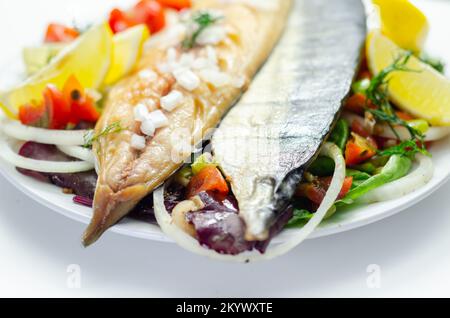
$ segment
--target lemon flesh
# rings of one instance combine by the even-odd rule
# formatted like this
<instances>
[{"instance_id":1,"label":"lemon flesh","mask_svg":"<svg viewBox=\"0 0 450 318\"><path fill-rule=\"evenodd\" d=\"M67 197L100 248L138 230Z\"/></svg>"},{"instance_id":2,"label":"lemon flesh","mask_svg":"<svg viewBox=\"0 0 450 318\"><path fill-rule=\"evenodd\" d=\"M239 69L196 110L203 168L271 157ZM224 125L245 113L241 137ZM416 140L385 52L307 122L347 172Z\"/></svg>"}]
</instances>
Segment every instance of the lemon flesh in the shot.
<instances>
[{"instance_id":1,"label":"lemon flesh","mask_svg":"<svg viewBox=\"0 0 450 318\"><path fill-rule=\"evenodd\" d=\"M149 32L147 26L143 25L138 25L115 35L113 39L114 45L113 62L104 82L105 85L110 85L115 83L121 78L131 72L137 63L141 55L144 42L149 38Z\"/></svg>"},{"instance_id":2,"label":"lemon flesh","mask_svg":"<svg viewBox=\"0 0 450 318\"><path fill-rule=\"evenodd\" d=\"M36 73L44 67L49 64L51 60L57 56L64 48L67 45L63 44L47 44L42 46L36 47L27 47L23 49L23 58L26 68L27 74L31 76Z\"/></svg>"},{"instance_id":3,"label":"lemon flesh","mask_svg":"<svg viewBox=\"0 0 450 318\"><path fill-rule=\"evenodd\" d=\"M380 12L382 33L384 34L392 40L403 49L412 51L416 53L422 50L429 31L429 25L427 19L423 13L411 3L407 0L373 0L373 3L379 7Z\"/></svg>"},{"instance_id":4,"label":"lemon flesh","mask_svg":"<svg viewBox=\"0 0 450 318\"><path fill-rule=\"evenodd\" d=\"M17 118L17 113L20 106L32 102L38 102L42 101L42 93L48 84L52 84L62 89L69 76L75 75L83 87L97 89L103 82L110 68L113 51L113 34L107 22L93 27L68 46L55 58L50 63L28 79L23 84L0 96L0 106L10 118Z\"/></svg>"},{"instance_id":5,"label":"lemon flesh","mask_svg":"<svg viewBox=\"0 0 450 318\"><path fill-rule=\"evenodd\" d=\"M426 120L433 125L438 126L450 126L450 80L445 77L428 65L420 61L420 60L412 55L406 66L409 69L414 71L399 71L392 73L389 79L388 91L389 97L399 108L415 116ZM393 64L396 58L407 53L388 38L380 33L375 31L368 36L366 47L367 51L367 57L370 70L375 75L385 68Z\"/></svg>"}]
</instances>

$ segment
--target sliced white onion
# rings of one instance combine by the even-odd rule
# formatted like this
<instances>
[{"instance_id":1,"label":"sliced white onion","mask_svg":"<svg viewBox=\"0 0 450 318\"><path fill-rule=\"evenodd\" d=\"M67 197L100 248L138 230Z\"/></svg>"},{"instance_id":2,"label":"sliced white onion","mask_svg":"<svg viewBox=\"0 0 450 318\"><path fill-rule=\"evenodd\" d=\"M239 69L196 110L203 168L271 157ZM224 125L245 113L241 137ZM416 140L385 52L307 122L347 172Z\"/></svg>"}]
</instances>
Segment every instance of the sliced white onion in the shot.
<instances>
[{"instance_id":1,"label":"sliced white onion","mask_svg":"<svg viewBox=\"0 0 450 318\"><path fill-rule=\"evenodd\" d=\"M94 164L95 160L93 155L92 150L83 147L77 146L56 146L59 150L67 155L72 157L78 159Z\"/></svg>"},{"instance_id":2,"label":"sliced white onion","mask_svg":"<svg viewBox=\"0 0 450 318\"><path fill-rule=\"evenodd\" d=\"M85 161L63 162L50 161L38 160L28 158L21 156L14 152L10 144L4 136L0 136L0 158L13 165L20 168L46 173L74 173L88 171L94 169L94 164Z\"/></svg>"},{"instance_id":3,"label":"sliced white onion","mask_svg":"<svg viewBox=\"0 0 450 318\"><path fill-rule=\"evenodd\" d=\"M366 194L357 201L360 203L370 203L381 202L396 199L415 191L428 183L433 176L434 170L432 159L419 153L417 157L419 164L417 168L414 171L402 178L387 184L371 191Z\"/></svg>"},{"instance_id":4,"label":"sliced white onion","mask_svg":"<svg viewBox=\"0 0 450 318\"><path fill-rule=\"evenodd\" d=\"M425 141L436 141L444 138L450 135L450 127L430 127L428 131L425 134ZM378 136L391 139L397 139L397 137L389 126L385 124L376 124L375 134ZM363 117L349 112L344 112L342 116L345 120L351 124L355 120L364 126L365 121ZM409 140L411 136L407 128L403 127L394 127L395 130L402 141Z\"/></svg>"},{"instance_id":5,"label":"sliced white onion","mask_svg":"<svg viewBox=\"0 0 450 318\"><path fill-rule=\"evenodd\" d=\"M21 123L4 118L0 124L0 128L7 136L24 141L31 141L46 144L70 146L76 146L85 144L85 136L90 132L87 130L53 130L22 125Z\"/></svg>"},{"instance_id":6,"label":"sliced white onion","mask_svg":"<svg viewBox=\"0 0 450 318\"><path fill-rule=\"evenodd\" d=\"M164 233L176 241L179 245L187 250L200 255L219 260L238 262L244 262L269 260L282 255L290 251L306 239L315 229L321 222L336 200L342 188L345 177L345 161L339 148L332 143L326 143L322 150L322 155L331 157L335 160L336 166L332 181L324 199L318 210L310 221L301 229L297 230L293 238L286 242L281 244L269 247L265 254L261 254L255 251L251 252L246 252L235 256L229 255L223 255L207 248L201 246L198 241L186 233L174 224L170 215L167 211L164 204L164 186L154 192L154 203L155 215L161 228Z\"/></svg>"}]
</instances>

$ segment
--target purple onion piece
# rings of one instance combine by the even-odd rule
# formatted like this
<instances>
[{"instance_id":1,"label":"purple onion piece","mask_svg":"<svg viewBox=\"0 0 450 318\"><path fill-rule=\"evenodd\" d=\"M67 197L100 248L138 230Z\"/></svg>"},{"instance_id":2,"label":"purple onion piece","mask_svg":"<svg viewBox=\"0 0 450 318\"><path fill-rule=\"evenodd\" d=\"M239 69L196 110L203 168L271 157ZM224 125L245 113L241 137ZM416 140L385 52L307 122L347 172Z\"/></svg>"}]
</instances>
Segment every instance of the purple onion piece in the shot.
<instances>
[{"instance_id":1,"label":"purple onion piece","mask_svg":"<svg viewBox=\"0 0 450 318\"><path fill-rule=\"evenodd\" d=\"M88 207L93 207L93 201L92 199L80 196L74 196L73 201L78 204Z\"/></svg>"},{"instance_id":2,"label":"purple onion piece","mask_svg":"<svg viewBox=\"0 0 450 318\"><path fill-rule=\"evenodd\" d=\"M288 207L285 211L281 213L270 230L269 239L262 242L249 241L245 240L246 225L239 215L239 211L237 201L233 196L229 196L224 199L218 197L211 193L204 192L199 194L199 196L205 206L202 210L188 213L187 218L190 223L193 224L197 234L197 238L200 244L217 252L222 254L235 255L255 249L264 254L272 238L280 233L288 222L292 217L293 211L292 207Z\"/></svg>"}]
</instances>

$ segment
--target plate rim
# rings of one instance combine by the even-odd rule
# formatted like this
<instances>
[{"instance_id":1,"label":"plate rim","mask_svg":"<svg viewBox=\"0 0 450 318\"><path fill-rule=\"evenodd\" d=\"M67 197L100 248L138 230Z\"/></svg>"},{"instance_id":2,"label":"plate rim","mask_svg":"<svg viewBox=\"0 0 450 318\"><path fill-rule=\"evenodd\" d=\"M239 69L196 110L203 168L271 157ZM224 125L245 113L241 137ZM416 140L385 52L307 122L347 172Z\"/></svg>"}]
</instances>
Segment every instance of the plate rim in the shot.
<instances>
[{"instance_id":1,"label":"plate rim","mask_svg":"<svg viewBox=\"0 0 450 318\"><path fill-rule=\"evenodd\" d=\"M450 166L444 175L438 176L434 173L432 179L424 186L411 193L397 199L383 202L381 204L390 206L368 216L360 216L355 220L337 222L331 225L321 224L307 239L312 239L329 236L349 231L369 225L390 217L407 209L425 199L446 184L450 178ZM19 191L39 204L68 218L86 225L90 222L90 217L86 214L73 212L70 208L57 203L52 202L49 198L42 197L31 190L30 185L34 182L43 183L21 174L10 164L0 159L0 174ZM108 231L130 237L158 242L171 243L175 242L167 237L158 226L142 221L126 219L114 226ZM446 157L450 157L450 136L436 143L442 151L446 147L448 154L440 155ZM296 230L290 229L279 234L272 242L276 244L283 242L289 239L289 234ZM71 201L73 205L90 213L92 209L79 205L77 205ZM64 194L62 191L57 195L72 200L72 196ZM22 184L20 178L30 179L30 184ZM367 204L370 208L376 208L380 203ZM45 185L60 190L57 186L49 184ZM136 224L143 225L143 228L136 228ZM362 209L368 209L364 205ZM14 173L9 172L12 169Z\"/></svg>"}]
</instances>

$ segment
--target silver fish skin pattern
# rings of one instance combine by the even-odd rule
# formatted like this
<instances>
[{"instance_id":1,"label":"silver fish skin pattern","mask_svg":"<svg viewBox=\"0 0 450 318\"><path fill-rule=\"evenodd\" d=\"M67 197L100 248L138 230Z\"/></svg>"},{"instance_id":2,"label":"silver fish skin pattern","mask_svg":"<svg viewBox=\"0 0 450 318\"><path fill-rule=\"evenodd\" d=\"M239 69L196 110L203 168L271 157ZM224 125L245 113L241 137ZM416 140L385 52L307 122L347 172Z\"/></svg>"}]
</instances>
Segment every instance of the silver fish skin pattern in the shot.
<instances>
[{"instance_id":1,"label":"silver fish skin pattern","mask_svg":"<svg viewBox=\"0 0 450 318\"><path fill-rule=\"evenodd\" d=\"M340 113L343 103L348 96L359 66L366 33L366 18L363 3L359 0L297 0L284 36L269 60L260 72L244 97L228 114L213 137L212 148L218 162L231 184L235 195L239 203L240 213L247 226L246 240L265 240L279 212L286 208L294 194L296 186L301 180L305 170L314 159L333 127Z\"/></svg>"}]
</instances>

